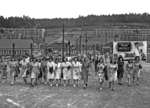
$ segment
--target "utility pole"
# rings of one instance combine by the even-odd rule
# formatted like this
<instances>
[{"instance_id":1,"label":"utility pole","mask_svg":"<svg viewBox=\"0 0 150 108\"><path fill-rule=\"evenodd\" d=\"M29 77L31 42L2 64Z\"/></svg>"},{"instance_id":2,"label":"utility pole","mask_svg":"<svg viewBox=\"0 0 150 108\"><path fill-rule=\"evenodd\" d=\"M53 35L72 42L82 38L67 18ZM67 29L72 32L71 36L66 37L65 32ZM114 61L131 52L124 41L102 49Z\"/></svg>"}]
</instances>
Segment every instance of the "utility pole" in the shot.
<instances>
[{"instance_id":1,"label":"utility pole","mask_svg":"<svg viewBox=\"0 0 150 108\"><path fill-rule=\"evenodd\" d=\"M107 30L106 32L106 45L107 43Z\"/></svg>"},{"instance_id":2,"label":"utility pole","mask_svg":"<svg viewBox=\"0 0 150 108\"><path fill-rule=\"evenodd\" d=\"M63 62L64 54L64 22L63 25L63 33L62 46L62 60Z\"/></svg>"},{"instance_id":3,"label":"utility pole","mask_svg":"<svg viewBox=\"0 0 150 108\"><path fill-rule=\"evenodd\" d=\"M85 42L86 46L86 56L87 54L87 41L88 43L87 36L87 30L86 32L86 38Z\"/></svg>"},{"instance_id":4,"label":"utility pole","mask_svg":"<svg viewBox=\"0 0 150 108\"><path fill-rule=\"evenodd\" d=\"M31 56L32 58L33 48L33 44L31 42L30 46L31 52Z\"/></svg>"},{"instance_id":5,"label":"utility pole","mask_svg":"<svg viewBox=\"0 0 150 108\"><path fill-rule=\"evenodd\" d=\"M13 42L13 58L15 55L15 44Z\"/></svg>"},{"instance_id":6,"label":"utility pole","mask_svg":"<svg viewBox=\"0 0 150 108\"><path fill-rule=\"evenodd\" d=\"M70 41L68 41L69 52L69 56L71 56L71 50Z\"/></svg>"},{"instance_id":7,"label":"utility pole","mask_svg":"<svg viewBox=\"0 0 150 108\"><path fill-rule=\"evenodd\" d=\"M77 36L76 43L76 52L77 56L78 54L79 46L78 48L79 44L78 46L79 41L78 43L79 40Z\"/></svg>"},{"instance_id":8,"label":"utility pole","mask_svg":"<svg viewBox=\"0 0 150 108\"><path fill-rule=\"evenodd\" d=\"M82 50L81 46L82 48L81 43L81 38L82 40L81 34L79 38L80 38L79 42L80 52L81 55L81 51Z\"/></svg>"}]
</instances>

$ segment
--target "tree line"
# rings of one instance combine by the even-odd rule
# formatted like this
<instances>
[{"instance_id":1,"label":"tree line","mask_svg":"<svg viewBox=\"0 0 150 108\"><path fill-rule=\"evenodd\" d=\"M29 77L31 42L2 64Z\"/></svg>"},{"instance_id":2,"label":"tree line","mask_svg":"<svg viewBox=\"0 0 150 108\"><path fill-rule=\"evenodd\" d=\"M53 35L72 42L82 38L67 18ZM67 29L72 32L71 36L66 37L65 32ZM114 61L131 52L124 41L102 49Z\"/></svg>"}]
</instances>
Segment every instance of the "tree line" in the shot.
<instances>
[{"instance_id":1,"label":"tree line","mask_svg":"<svg viewBox=\"0 0 150 108\"><path fill-rule=\"evenodd\" d=\"M121 14L103 15L96 15L80 16L77 18L58 18L50 19L46 18L40 19L30 18L29 16L17 17L10 17L6 18L2 16L0 16L0 27L7 28L46 28L44 29L53 28L58 28L62 27L62 23L65 23L65 26L68 27L80 27L97 26L101 26L105 25L109 23L110 24L121 24L119 23L128 24L142 23L149 24L150 22L150 14L148 13L139 14L133 13L129 13L131 14Z\"/></svg>"}]
</instances>

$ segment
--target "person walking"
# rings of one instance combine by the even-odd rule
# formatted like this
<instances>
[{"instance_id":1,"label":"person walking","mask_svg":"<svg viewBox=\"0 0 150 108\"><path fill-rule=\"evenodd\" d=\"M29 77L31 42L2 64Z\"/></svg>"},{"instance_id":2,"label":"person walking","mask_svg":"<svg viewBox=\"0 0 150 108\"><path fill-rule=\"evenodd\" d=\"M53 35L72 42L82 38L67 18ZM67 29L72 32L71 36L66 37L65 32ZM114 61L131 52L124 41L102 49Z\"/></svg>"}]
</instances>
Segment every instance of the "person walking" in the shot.
<instances>
[{"instance_id":1,"label":"person walking","mask_svg":"<svg viewBox=\"0 0 150 108\"><path fill-rule=\"evenodd\" d=\"M140 62L140 58L141 57L137 56L136 55L134 65L133 78L133 82L135 82L135 78L137 78L137 80L136 84L139 85L139 80L140 74L142 67L141 63Z\"/></svg>"},{"instance_id":2,"label":"person walking","mask_svg":"<svg viewBox=\"0 0 150 108\"><path fill-rule=\"evenodd\" d=\"M86 58L85 56L82 69L82 75L84 84L84 88L85 90L88 84L88 82L89 70L91 66L90 62L87 56Z\"/></svg>"},{"instance_id":3,"label":"person walking","mask_svg":"<svg viewBox=\"0 0 150 108\"><path fill-rule=\"evenodd\" d=\"M60 78L61 80L61 72L62 66L61 62L57 59L55 61L55 76L56 82L56 86L58 86L58 82L60 81L61 83Z\"/></svg>"},{"instance_id":4,"label":"person walking","mask_svg":"<svg viewBox=\"0 0 150 108\"><path fill-rule=\"evenodd\" d=\"M97 66L98 70L98 74L100 85L100 89L102 89L102 86L104 82L104 73L105 75L104 71L105 65L103 59L101 58L98 63Z\"/></svg>"},{"instance_id":5,"label":"person walking","mask_svg":"<svg viewBox=\"0 0 150 108\"><path fill-rule=\"evenodd\" d=\"M109 88L113 89L111 90L114 91L114 86L115 82L117 79L117 74L118 66L115 60L112 58L110 61L110 63L108 69L109 83Z\"/></svg>"},{"instance_id":6,"label":"person walking","mask_svg":"<svg viewBox=\"0 0 150 108\"><path fill-rule=\"evenodd\" d=\"M70 62L67 61L67 57L66 59L65 57L62 63L62 70L63 74L64 86L66 86L66 82L68 79L68 83L70 78L71 80L71 70L72 66Z\"/></svg>"},{"instance_id":7,"label":"person walking","mask_svg":"<svg viewBox=\"0 0 150 108\"><path fill-rule=\"evenodd\" d=\"M44 59L41 61L41 66L42 76L46 85L47 82L47 63L46 58L42 58Z\"/></svg>"},{"instance_id":8,"label":"person walking","mask_svg":"<svg viewBox=\"0 0 150 108\"><path fill-rule=\"evenodd\" d=\"M78 62L76 57L75 56L73 63L72 61L72 66L73 70L72 68L73 74L74 86L75 88L76 84L78 84L80 73L80 63Z\"/></svg>"},{"instance_id":9,"label":"person walking","mask_svg":"<svg viewBox=\"0 0 150 108\"><path fill-rule=\"evenodd\" d=\"M55 69L55 65L52 58L50 58L47 64L47 68L48 72L47 74L47 78L49 81L50 86L54 85L52 84L55 77L54 71Z\"/></svg>"},{"instance_id":10,"label":"person walking","mask_svg":"<svg viewBox=\"0 0 150 108\"><path fill-rule=\"evenodd\" d=\"M118 80L118 84L121 85L122 85L122 80L124 72L124 64L123 57L119 57L118 60L117 64L118 64L117 76Z\"/></svg>"},{"instance_id":11,"label":"person walking","mask_svg":"<svg viewBox=\"0 0 150 108\"><path fill-rule=\"evenodd\" d=\"M131 75L132 77L134 67L132 59L130 59L126 65L127 76L128 80L128 85L131 86Z\"/></svg>"}]
</instances>

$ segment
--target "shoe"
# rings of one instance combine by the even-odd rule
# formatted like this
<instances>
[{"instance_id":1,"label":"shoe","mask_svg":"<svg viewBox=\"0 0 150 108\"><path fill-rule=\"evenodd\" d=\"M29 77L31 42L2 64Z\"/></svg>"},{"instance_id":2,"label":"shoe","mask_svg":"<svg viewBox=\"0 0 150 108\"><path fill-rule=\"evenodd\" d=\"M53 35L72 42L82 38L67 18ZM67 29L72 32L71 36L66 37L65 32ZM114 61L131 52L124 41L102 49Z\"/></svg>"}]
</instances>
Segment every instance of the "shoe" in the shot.
<instances>
[{"instance_id":1,"label":"shoe","mask_svg":"<svg viewBox=\"0 0 150 108\"><path fill-rule=\"evenodd\" d=\"M85 85L83 89L86 89Z\"/></svg>"},{"instance_id":2,"label":"shoe","mask_svg":"<svg viewBox=\"0 0 150 108\"><path fill-rule=\"evenodd\" d=\"M48 82L45 82L45 86L47 83Z\"/></svg>"},{"instance_id":3,"label":"shoe","mask_svg":"<svg viewBox=\"0 0 150 108\"><path fill-rule=\"evenodd\" d=\"M66 85L67 84L64 84L64 88Z\"/></svg>"},{"instance_id":4,"label":"shoe","mask_svg":"<svg viewBox=\"0 0 150 108\"><path fill-rule=\"evenodd\" d=\"M52 84L49 85L52 86Z\"/></svg>"},{"instance_id":5,"label":"shoe","mask_svg":"<svg viewBox=\"0 0 150 108\"><path fill-rule=\"evenodd\" d=\"M76 87L75 83L73 86L74 87Z\"/></svg>"},{"instance_id":6,"label":"shoe","mask_svg":"<svg viewBox=\"0 0 150 108\"><path fill-rule=\"evenodd\" d=\"M118 85L124 85L122 83L118 83Z\"/></svg>"},{"instance_id":7,"label":"shoe","mask_svg":"<svg viewBox=\"0 0 150 108\"><path fill-rule=\"evenodd\" d=\"M31 87L34 87L33 83L32 85L31 83Z\"/></svg>"},{"instance_id":8,"label":"shoe","mask_svg":"<svg viewBox=\"0 0 150 108\"><path fill-rule=\"evenodd\" d=\"M13 85L13 83L10 84Z\"/></svg>"},{"instance_id":9,"label":"shoe","mask_svg":"<svg viewBox=\"0 0 150 108\"><path fill-rule=\"evenodd\" d=\"M113 88L112 91L115 91Z\"/></svg>"},{"instance_id":10,"label":"shoe","mask_svg":"<svg viewBox=\"0 0 150 108\"><path fill-rule=\"evenodd\" d=\"M58 85L59 84L56 84L56 88Z\"/></svg>"},{"instance_id":11,"label":"shoe","mask_svg":"<svg viewBox=\"0 0 150 108\"><path fill-rule=\"evenodd\" d=\"M109 84L109 88L111 88L111 84Z\"/></svg>"},{"instance_id":12,"label":"shoe","mask_svg":"<svg viewBox=\"0 0 150 108\"><path fill-rule=\"evenodd\" d=\"M87 88L87 83L85 85Z\"/></svg>"},{"instance_id":13,"label":"shoe","mask_svg":"<svg viewBox=\"0 0 150 108\"><path fill-rule=\"evenodd\" d=\"M100 87L100 90L102 90L102 87Z\"/></svg>"}]
</instances>

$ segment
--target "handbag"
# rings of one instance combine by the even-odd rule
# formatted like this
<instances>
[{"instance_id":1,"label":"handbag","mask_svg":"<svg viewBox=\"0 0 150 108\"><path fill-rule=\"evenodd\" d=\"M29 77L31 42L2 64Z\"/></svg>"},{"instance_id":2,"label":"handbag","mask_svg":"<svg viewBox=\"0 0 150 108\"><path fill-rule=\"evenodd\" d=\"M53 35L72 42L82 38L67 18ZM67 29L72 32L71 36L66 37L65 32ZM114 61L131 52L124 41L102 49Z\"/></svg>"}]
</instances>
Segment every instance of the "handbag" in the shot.
<instances>
[{"instance_id":1,"label":"handbag","mask_svg":"<svg viewBox=\"0 0 150 108\"><path fill-rule=\"evenodd\" d=\"M63 78L63 72L61 72L61 78Z\"/></svg>"},{"instance_id":2,"label":"handbag","mask_svg":"<svg viewBox=\"0 0 150 108\"><path fill-rule=\"evenodd\" d=\"M70 64L67 68L69 70L71 68Z\"/></svg>"},{"instance_id":3,"label":"handbag","mask_svg":"<svg viewBox=\"0 0 150 108\"><path fill-rule=\"evenodd\" d=\"M143 68L141 64L139 64L139 69L142 69Z\"/></svg>"},{"instance_id":4,"label":"handbag","mask_svg":"<svg viewBox=\"0 0 150 108\"><path fill-rule=\"evenodd\" d=\"M108 81L107 68L107 66L105 66L104 69L104 76L106 81Z\"/></svg>"},{"instance_id":5,"label":"handbag","mask_svg":"<svg viewBox=\"0 0 150 108\"><path fill-rule=\"evenodd\" d=\"M53 71L53 67L50 67L49 70L49 71L52 75Z\"/></svg>"}]
</instances>

